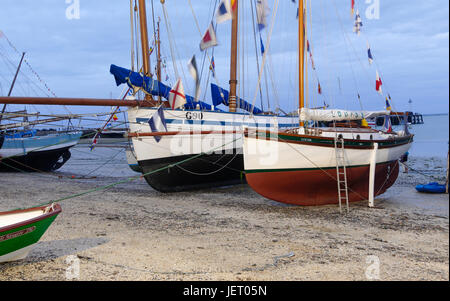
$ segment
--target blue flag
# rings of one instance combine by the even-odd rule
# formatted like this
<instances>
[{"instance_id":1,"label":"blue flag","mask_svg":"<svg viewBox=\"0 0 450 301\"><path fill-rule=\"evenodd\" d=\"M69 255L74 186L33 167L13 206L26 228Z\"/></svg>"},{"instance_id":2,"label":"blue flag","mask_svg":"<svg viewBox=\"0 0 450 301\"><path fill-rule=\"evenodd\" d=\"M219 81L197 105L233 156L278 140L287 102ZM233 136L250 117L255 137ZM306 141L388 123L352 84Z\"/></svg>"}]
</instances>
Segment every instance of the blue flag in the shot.
<instances>
[{"instance_id":1,"label":"blue flag","mask_svg":"<svg viewBox=\"0 0 450 301\"><path fill-rule=\"evenodd\" d=\"M161 105L149 120L148 122L150 126L152 132L167 132L167 127L164 115L164 111ZM155 139L158 144L160 140L161 140L162 136L154 136Z\"/></svg>"},{"instance_id":2,"label":"blue flag","mask_svg":"<svg viewBox=\"0 0 450 301\"><path fill-rule=\"evenodd\" d=\"M260 37L261 51L261 52L263 56L265 52L265 48L261 37Z\"/></svg>"}]
</instances>

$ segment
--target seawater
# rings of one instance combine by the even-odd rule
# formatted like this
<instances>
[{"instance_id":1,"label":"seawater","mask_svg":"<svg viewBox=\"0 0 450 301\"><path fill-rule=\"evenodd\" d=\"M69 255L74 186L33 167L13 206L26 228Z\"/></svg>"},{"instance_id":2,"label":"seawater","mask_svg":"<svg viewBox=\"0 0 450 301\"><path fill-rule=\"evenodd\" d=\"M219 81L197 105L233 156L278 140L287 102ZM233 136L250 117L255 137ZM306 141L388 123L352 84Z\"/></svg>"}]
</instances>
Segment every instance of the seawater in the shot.
<instances>
[{"instance_id":1,"label":"seawater","mask_svg":"<svg viewBox=\"0 0 450 301\"><path fill-rule=\"evenodd\" d=\"M444 114L440 115L423 115L424 124L411 126L410 130L415 136L413 144L409 152L411 156L430 157L442 157L446 159L449 148L449 114Z\"/></svg>"}]
</instances>

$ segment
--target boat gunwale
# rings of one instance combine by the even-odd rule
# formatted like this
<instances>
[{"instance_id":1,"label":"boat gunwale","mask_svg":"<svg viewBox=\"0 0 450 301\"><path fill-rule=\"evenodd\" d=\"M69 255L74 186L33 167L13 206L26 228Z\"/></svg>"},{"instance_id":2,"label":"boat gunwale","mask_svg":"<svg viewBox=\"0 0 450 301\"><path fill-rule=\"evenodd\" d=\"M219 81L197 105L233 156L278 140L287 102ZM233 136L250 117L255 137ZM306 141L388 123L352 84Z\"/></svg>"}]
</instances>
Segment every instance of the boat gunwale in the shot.
<instances>
[{"instance_id":1,"label":"boat gunwale","mask_svg":"<svg viewBox=\"0 0 450 301\"><path fill-rule=\"evenodd\" d=\"M6 232L14 229L18 228L44 220L55 215L57 215L62 212L62 208L59 204L55 203L53 209L53 211L47 213L43 213L43 214L37 217L25 220L17 223L2 227L0 227L0 233ZM0 217L3 216L14 214L24 213L28 212L33 211L43 210L49 206L39 206L41 207L37 207L25 209L21 209L5 212L0 212Z\"/></svg>"},{"instance_id":2,"label":"boat gunwale","mask_svg":"<svg viewBox=\"0 0 450 301\"><path fill-rule=\"evenodd\" d=\"M328 137L324 137L312 135L305 135L282 132L277 132L277 139L272 139L271 134L276 133L272 131L267 131L255 129L246 129L244 132L244 137L249 138L260 139L270 141L276 141L284 143L300 144L317 146L326 147L335 147L334 142L334 138ZM410 134L410 135L402 137L397 137L390 139L377 140L347 139L344 138L344 143L346 149L373 149L375 143L379 144L379 149L396 147L410 143L413 141L414 134ZM325 144L314 142L304 141L290 140L286 140L279 137L284 136L301 138L319 140L324 140L328 142L333 142L333 143L329 144ZM357 143L363 143L367 145L359 145L347 144L345 143L350 141ZM260 137L257 133L264 133L267 135L264 137ZM249 136L249 130L251 130L255 133L254 137L253 135ZM389 145L380 145L383 143L389 143ZM401 143L393 143L391 142L401 141ZM366 132L360 132L363 133L368 133Z\"/></svg>"}]
</instances>

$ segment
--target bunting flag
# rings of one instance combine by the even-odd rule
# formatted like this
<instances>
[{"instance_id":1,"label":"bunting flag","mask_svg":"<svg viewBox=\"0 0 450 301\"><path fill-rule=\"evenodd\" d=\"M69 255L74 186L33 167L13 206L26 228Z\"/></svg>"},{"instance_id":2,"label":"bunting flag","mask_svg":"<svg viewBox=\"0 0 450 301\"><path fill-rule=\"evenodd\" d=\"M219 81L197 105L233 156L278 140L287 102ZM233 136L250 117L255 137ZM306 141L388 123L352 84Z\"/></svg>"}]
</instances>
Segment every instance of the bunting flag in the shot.
<instances>
[{"instance_id":1,"label":"bunting flag","mask_svg":"<svg viewBox=\"0 0 450 301\"><path fill-rule=\"evenodd\" d=\"M209 68L211 71L213 75L213 77L216 77L215 70L215 66L214 55L211 60L210 68Z\"/></svg>"},{"instance_id":2,"label":"bunting flag","mask_svg":"<svg viewBox=\"0 0 450 301\"><path fill-rule=\"evenodd\" d=\"M355 11L355 0L351 0L351 16L353 16Z\"/></svg>"},{"instance_id":3,"label":"bunting flag","mask_svg":"<svg viewBox=\"0 0 450 301\"><path fill-rule=\"evenodd\" d=\"M183 106L186 102L186 97L184 92L184 88L181 79L178 79L178 80L175 85L171 90L169 93L169 102L170 106L173 110Z\"/></svg>"},{"instance_id":4,"label":"bunting flag","mask_svg":"<svg viewBox=\"0 0 450 301\"><path fill-rule=\"evenodd\" d=\"M196 84L195 93L195 101L198 101L200 92L200 80L198 75L198 71L196 61L195 54L191 59L188 64L188 68L191 75L194 79Z\"/></svg>"},{"instance_id":5,"label":"bunting flag","mask_svg":"<svg viewBox=\"0 0 450 301\"><path fill-rule=\"evenodd\" d=\"M148 122L152 132L167 132L167 127L164 115L164 111L161 105L152 116L149 120ZM154 136L154 138L158 144L161 139L161 136Z\"/></svg>"},{"instance_id":6,"label":"bunting flag","mask_svg":"<svg viewBox=\"0 0 450 301\"><path fill-rule=\"evenodd\" d=\"M359 12L359 10L357 10L356 13L355 22L353 30L356 34L360 35L361 28L363 25Z\"/></svg>"},{"instance_id":7,"label":"bunting flag","mask_svg":"<svg viewBox=\"0 0 450 301\"><path fill-rule=\"evenodd\" d=\"M214 28L212 23L211 23L203 37L201 41L200 46L201 51L203 51L208 48L218 45Z\"/></svg>"},{"instance_id":8,"label":"bunting flag","mask_svg":"<svg viewBox=\"0 0 450 301\"><path fill-rule=\"evenodd\" d=\"M317 70L315 68L315 66L312 53L310 46L309 40L307 40L307 52L309 53L312 67L313 70Z\"/></svg>"},{"instance_id":9,"label":"bunting flag","mask_svg":"<svg viewBox=\"0 0 450 301\"><path fill-rule=\"evenodd\" d=\"M268 12L267 0L257 0L256 6L257 18L258 25L259 31L262 31L267 25L267 10Z\"/></svg>"},{"instance_id":10,"label":"bunting flag","mask_svg":"<svg viewBox=\"0 0 450 301\"><path fill-rule=\"evenodd\" d=\"M116 121L118 120L118 118L116 114L113 115L113 120Z\"/></svg>"},{"instance_id":11,"label":"bunting flag","mask_svg":"<svg viewBox=\"0 0 450 301\"><path fill-rule=\"evenodd\" d=\"M90 147L90 151L92 151L95 147L98 141L97 139L97 135L96 135L93 140Z\"/></svg>"},{"instance_id":12,"label":"bunting flag","mask_svg":"<svg viewBox=\"0 0 450 301\"><path fill-rule=\"evenodd\" d=\"M261 35L260 37L261 50L261 54L264 55L265 51L265 49L263 41Z\"/></svg>"},{"instance_id":13,"label":"bunting flag","mask_svg":"<svg viewBox=\"0 0 450 301\"><path fill-rule=\"evenodd\" d=\"M370 46L371 45L367 44L368 50L368 56L369 64L371 65L373 61L373 57L371 51Z\"/></svg>"},{"instance_id":14,"label":"bunting flag","mask_svg":"<svg viewBox=\"0 0 450 301\"><path fill-rule=\"evenodd\" d=\"M318 84L318 93L321 94L322 94L322 91L321 86L319 81Z\"/></svg>"},{"instance_id":15,"label":"bunting flag","mask_svg":"<svg viewBox=\"0 0 450 301\"><path fill-rule=\"evenodd\" d=\"M216 13L216 22L220 24L228 20L232 19L232 13L230 4L230 0L221 0Z\"/></svg>"},{"instance_id":16,"label":"bunting flag","mask_svg":"<svg viewBox=\"0 0 450 301\"><path fill-rule=\"evenodd\" d=\"M382 81L379 75L378 70L376 73L376 91L380 94L382 95L383 94L382 91Z\"/></svg>"},{"instance_id":17,"label":"bunting flag","mask_svg":"<svg viewBox=\"0 0 450 301\"><path fill-rule=\"evenodd\" d=\"M386 115L384 119L383 130L384 131L388 133L391 133L392 131L392 127L390 115Z\"/></svg>"},{"instance_id":18,"label":"bunting flag","mask_svg":"<svg viewBox=\"0 0 450 301\"><path fill-rule=\"evenodd\" d=\"M386 109L387 111L391 111L392 109L390 103L388 99L388 97L386 97Z\"/></svg>"}]
</instances>

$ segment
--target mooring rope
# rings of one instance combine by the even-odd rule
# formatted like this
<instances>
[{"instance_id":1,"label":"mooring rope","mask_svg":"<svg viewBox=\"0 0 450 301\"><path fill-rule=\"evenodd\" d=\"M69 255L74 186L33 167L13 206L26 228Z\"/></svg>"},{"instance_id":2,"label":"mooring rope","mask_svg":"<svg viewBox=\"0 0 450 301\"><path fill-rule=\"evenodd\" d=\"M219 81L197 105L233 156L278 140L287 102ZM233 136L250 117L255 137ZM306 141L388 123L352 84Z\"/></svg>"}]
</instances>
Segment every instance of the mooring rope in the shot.
<instances>
[{"instance_id":1,"label":"mooring rope","mask_svg":"<svg viewBox=\"0 0 450 301\"><path fill-rule=\"evenodd\" d=\"M234 140L224 144L207 152L203 152L201 153L175 163L171 164L141 175L140 176L132 177L103 186L92 189L79 193L71 195L61 198L47 202L43 203L39 205L27 208L20 208L12 210L11 211L21 210L48 205L54 203L58 203L67 200L82 196L100 191L106 190L115 186L137 180L149 175L174 167L193 160L216 150L222 148L227 145L233 143L242 138L242 136Z\"/></svg>"}]
</instances>

